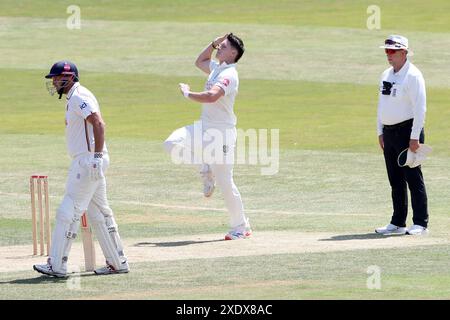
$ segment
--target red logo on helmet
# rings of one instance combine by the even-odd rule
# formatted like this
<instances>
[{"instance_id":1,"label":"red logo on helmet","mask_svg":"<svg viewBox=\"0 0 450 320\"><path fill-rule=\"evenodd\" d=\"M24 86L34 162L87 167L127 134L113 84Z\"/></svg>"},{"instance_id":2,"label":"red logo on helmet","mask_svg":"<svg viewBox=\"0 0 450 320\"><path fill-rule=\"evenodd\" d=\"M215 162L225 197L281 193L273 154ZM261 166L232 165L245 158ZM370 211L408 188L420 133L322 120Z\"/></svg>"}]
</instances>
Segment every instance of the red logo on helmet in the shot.
<instances>
[{"instance_id":1,"label":"red logo on helmet","mask_svg":"<svg viewBox=\"0 0 450 320\"><path fill-rule=\"evenodd\" d=\"M231 80L225 79L223 79L222 84L226 87L229 85L230 81Z\"/></svg>"},{"instance_id":2,"label":"red logo on helmet","mask_svg":"<svg viewBox=\"0 0 450 320\"><path fill-rule=\"evenodd\" d=\"M66 63L64 66L64 71L70 71L71 68L69 64Z\"/></svg>"}]
</instances>

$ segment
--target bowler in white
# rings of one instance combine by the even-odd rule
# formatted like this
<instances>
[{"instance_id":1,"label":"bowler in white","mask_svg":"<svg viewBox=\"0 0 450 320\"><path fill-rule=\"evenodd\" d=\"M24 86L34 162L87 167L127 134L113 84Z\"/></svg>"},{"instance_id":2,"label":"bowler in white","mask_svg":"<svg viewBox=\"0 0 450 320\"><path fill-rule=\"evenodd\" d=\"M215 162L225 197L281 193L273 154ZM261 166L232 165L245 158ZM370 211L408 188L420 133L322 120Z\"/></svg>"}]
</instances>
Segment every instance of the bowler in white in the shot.
<instances>
[{"instance_id":1,"label":"bowler in white","mask_svg":"<svg viewBox=\"0 0 450 320\"><path fill-rule=\"evenodd\" d=\"M198 68L208 75L204 90L200 92L193 92L188 84L180 83L181 93L188 99L202 104L201 120L193 124L176 130L164 141L164 147L167 152L172 155L172 159L181 152L190 159L184 163L198 164L204 187L203 192L205 197L209 197L213 194L216 184L221 189L230 218L230 230L225 236L225 240L231 240L247 238L252 233L248 219L245 215L241 195L233 180L234 154L237 136L236 129L237 119L233 109L239 86L239 80L236 65L245 51L242 39L231 33L215 39L201 52L195 63ZM217 50L215 57L217 61L212 60L213 50Z\"/></svg>"}]
</instances>

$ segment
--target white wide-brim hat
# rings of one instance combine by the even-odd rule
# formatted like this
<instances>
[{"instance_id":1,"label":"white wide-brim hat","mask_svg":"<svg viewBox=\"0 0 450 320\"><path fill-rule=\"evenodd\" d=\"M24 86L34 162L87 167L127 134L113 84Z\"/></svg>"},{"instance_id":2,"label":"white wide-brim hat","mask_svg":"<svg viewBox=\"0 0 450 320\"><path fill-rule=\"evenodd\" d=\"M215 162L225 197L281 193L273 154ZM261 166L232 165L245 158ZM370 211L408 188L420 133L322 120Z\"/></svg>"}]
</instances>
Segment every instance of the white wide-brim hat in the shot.
<instances>
[{"instance_id":1,"label":"white wide-brim hat","mask_svg":"<svg viewBox=\"0 0 450 320\"><path fill-rule=\"evenodd\" d=\"M408 148L404 150L399 154L397 162L400 167L408 166L412 168L416 167L422 164L426 159L428 154L431 153L432 149L429 145L421 144L418 149L414 152L413 152Z\"/></svg>"},{"instance_id":2,"label":"white wide-brim hat","mask_svg":"<svg viewBox=\"0 0 450 320\"><path fill-rule=\"evenodd\" d=\"M406 50L410 56L414 54L413 53L409 47L409 42L407 38L400 35L390 35L385 41L384 45L379 48L387 49L402 50Z\"/></svg>"}]
</instances>

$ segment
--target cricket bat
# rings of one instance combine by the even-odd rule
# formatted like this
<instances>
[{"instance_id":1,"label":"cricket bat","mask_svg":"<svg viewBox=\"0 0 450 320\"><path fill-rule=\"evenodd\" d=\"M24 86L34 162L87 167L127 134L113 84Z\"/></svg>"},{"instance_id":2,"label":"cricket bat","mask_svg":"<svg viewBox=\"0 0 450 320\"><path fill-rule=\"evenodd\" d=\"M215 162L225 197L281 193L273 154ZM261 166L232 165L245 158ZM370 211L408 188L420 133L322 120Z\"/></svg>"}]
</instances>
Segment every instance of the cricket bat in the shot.
<instances>
[{"instance_id":1,"label":"cricket bat","mask_svg":"<svg viewBox=\"0 0 450 320\"><path fill-rule=\"evenodd\" d=\"M84 213L81 218L81 223L82 239L84 252L85 262L85 271L94 271L96 267L95 245L94 244L92 231L88 223L86 213Z\"/></svg>"}]
</instances>

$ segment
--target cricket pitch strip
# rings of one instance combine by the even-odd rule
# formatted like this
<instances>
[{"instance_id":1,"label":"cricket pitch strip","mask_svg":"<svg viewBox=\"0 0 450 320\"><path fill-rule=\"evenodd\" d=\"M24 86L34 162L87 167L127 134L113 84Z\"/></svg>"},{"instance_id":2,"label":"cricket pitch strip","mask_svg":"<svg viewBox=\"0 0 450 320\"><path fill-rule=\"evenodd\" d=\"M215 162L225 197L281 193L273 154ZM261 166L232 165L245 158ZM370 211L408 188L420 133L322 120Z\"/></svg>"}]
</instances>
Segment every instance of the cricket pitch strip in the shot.
<instances>
[{"instance_id":1,"label":"cricket pitch strip","mask_svg":"<svg viewBox=\"0 0 450 320\"><path fill-rule=\"evenodd\" d=\"M448 244L450 240L431 236L386 236L369 233L363 234L347 234L281 231L255 231L251 238L241 240L223 241L223 234L186 235L180 236L134 239L124 239L124 250L130 264L141 262L171 261L189 259L204 259L228 257L251 256L281 254L293 254L357 250L384 249L407 247L438 245ZM47 256L32 256L32 245L8 246L0 247L0 272L10 272L31 270L34 263L45 263ZM84 256L81 242L77 241L72 248L69 260L69 271L78 265L77 270L84 271ZM101 249L96 242L96 263L97 267L105 265Z\"/></svg>"}]
</instances>

